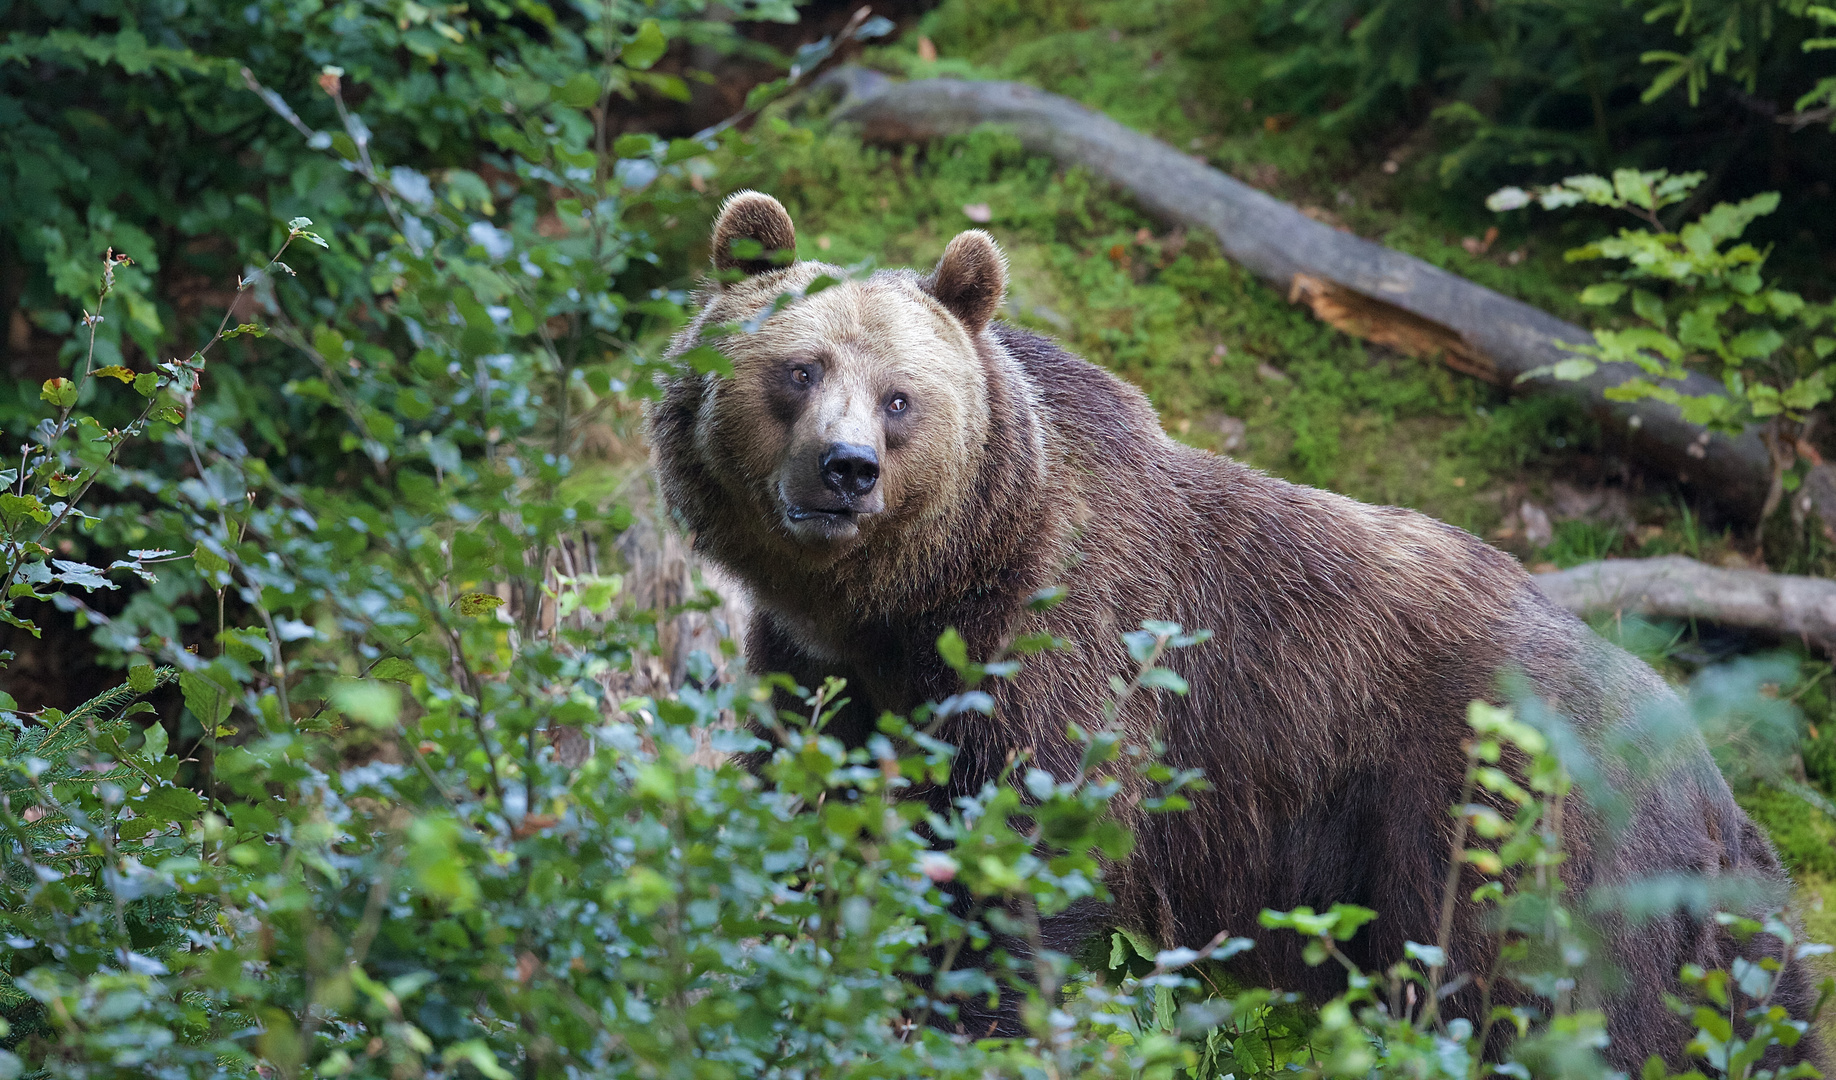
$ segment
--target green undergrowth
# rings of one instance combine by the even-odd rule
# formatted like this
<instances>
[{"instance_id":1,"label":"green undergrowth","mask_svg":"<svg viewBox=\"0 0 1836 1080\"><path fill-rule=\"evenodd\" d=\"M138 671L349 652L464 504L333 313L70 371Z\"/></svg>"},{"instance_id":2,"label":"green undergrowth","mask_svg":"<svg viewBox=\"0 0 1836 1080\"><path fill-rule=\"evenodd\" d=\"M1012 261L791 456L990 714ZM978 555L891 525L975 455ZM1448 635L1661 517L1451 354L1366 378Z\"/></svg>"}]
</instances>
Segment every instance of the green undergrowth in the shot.
<instances>
[{"instance_id":1,"label":"green undergrowth","mask_svg":"<svg viewBox=\"0 0 1836 1080\"><path fill-rule=\"evenodd\" d=\"M1504 508L1495 487L1589 436L1577 412L1552 399L1513 398L1436 364L1373 348L1340 334L1222 258L1208 238L1166 231L1089 174L1026 153L1012 136L989 130L897 152L864 145L847 132L779 123L762 129L745 160L723 165L723 181L770 192L785 202L799 225L799 255L849 266L927 266L952 236L981 217L1009 255L1012 273L1007 319L1049 334L1145 390L1170 433L1194 445L1227 452L1279 475L1371 501L1411 506L1478 532L1495 526ZM706 198L675 222L682 247L701 242L716 199Z\"/></svg>"}]
</instances>

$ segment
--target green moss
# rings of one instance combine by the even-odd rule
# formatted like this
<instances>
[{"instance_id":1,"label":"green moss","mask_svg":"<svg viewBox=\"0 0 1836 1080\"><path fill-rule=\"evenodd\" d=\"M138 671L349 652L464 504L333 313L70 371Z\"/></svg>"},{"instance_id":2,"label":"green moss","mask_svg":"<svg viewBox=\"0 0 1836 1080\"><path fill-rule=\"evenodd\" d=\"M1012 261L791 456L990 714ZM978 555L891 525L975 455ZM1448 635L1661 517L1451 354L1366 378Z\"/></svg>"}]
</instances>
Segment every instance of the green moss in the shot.
<instances>
[{"instance_id":1,"label":"green moss","mask_svg":"<svg viewBox=\"0 0 1836 1080\"><path fill-rule=\"evenodd\" d=\"M1836 943L1836 879L1821 874L1800 872L1796 877L1797 887L1793 907L1800 920L1808 941L1819 943ZM1807 962L1814 981L1819 982L1836 976L1836 954L1809 958ZM1825 1007L1816 1025L1826 1046L1836 1045L1836 1009Z\"/></svg>"},{"instance_id":2,"label":"green moss","mask_svg":"<svg viewBox=\"0 0 1836 1080\"><path fill-rule=\"evenodd\" d=\"M1797 874L1812 873L1828 878L1836 878L1836 822L1796 795L1763 785L1737 796L1737 801L1770 835L1787 867Z\"/></svg>"}]
</instances>

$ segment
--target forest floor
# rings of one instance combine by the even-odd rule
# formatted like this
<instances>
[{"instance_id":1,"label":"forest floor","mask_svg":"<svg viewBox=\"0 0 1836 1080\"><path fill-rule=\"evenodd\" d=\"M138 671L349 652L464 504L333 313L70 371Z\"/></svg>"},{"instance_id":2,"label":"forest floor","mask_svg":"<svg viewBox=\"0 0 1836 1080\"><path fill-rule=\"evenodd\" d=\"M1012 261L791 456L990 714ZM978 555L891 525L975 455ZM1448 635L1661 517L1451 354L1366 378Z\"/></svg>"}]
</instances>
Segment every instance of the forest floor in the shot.
<instances>
[{"instance_id":1,"label":"forest floor","mask_svg":"<svg viewBox=\"0 0 1836 1080\"><path fill-rule=\"evenodd\" d=\"M1145 390L1175 438L1241 459L1277 475L1373 502L1409 506L1478 533L1539 571L1598 559L1680 553L1723 566L1764 566L1753 536L1709 523L1679 492L1602 450L1589 421L1573 406L1553 398L1520 395L1342 335L1221 257L1210 238L1163 229L1124 196L1086 174L1024 151L1013 137L987 130L917 148L881 149L826 123L809 103L770 114L718 173L728 188L755 187L782 199L799 225L799 255L851 267L928 266L961 228L986 227L1008 252L1013 277L1005 318L1051 335ZM1483 193L1445 182L1434 127L1352 136L1258 104L1273 55L1258 45L1259 5L1175 0L1063 0L1057 4L948 0L892 45L869 51L866 63L897 75L1016 79L1071 97L1199 156L1329 222L1586 325L1575 295L1592 274L1564 260L1563 252L1619 226L1604 216L1499 220L1482 206ZM1759 783L1741 792L1742 802L1765 823L1801 882L1804 917L1821 940L1836 938L1836 822L1797 798ZM1778 646L1763 639L1690 626L1600 627L1680 681L1706 663ZM1803 755L1789 770L1827 789L1836 774L1836 713L1830 665L1800 650L1807 678L1793 693L1810 720ZM661 223L688 265L704 265L706 231L716 200L703 198L697 211ZM1829 573L1830 552L1802 536L1780 545L1768 536L1773 570Z\"/></svg>"}]
</instances>

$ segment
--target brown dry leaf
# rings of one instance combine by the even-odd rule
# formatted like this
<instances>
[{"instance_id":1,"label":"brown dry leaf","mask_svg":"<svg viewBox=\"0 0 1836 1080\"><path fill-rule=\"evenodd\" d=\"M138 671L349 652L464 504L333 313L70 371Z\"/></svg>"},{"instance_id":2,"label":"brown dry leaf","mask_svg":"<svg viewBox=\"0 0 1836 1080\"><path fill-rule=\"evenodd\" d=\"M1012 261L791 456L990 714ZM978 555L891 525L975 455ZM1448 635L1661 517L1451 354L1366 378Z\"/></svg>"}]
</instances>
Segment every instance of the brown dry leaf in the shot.
<instances>
[{"instance_id":1,"label":"brown dry leaf","mask_svg":"<svg viewBox=\"0 0 1836 1080\"><path fill-rule=\"evenodd\" d=\"M920 59L926 62L933 62L937 60L938 54L935 44L927 37L920 36L917 43L917 52Z\"/></svg>"},{"instance_id":2,"label":"brown dry leaf","mask_svg":"<svg viewBox=\"0 0 1836 1080\"><path fill-rule=\"evenodd\" d=\"M559 818L553 815L539 814L526 815L513 829L513 838L519 840L526 839L545 829L553 826L558 823Z\"/></svg>"}]
</instances>

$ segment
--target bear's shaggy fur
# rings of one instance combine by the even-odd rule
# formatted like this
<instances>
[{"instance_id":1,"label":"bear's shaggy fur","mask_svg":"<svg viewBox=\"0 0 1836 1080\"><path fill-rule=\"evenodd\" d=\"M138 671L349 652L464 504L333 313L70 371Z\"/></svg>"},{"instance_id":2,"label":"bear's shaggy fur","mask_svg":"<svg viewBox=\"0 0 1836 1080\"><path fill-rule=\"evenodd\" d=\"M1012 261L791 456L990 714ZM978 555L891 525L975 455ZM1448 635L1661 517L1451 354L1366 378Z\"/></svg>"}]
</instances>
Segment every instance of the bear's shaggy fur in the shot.
<instances>
[{"instance_id":1,"label":"bear's shaggy fur","mask_svg":"<svg viewBox=\"0 0 1836 1080\"><path fill-rule=\"evenodd\" d=\"M1172 764L1201 769L1214 786L1187 813L1134 817L1138 848L1111 876L1113 918L1168 946L1199 946L1221 930L1260 938L1238 962L1244 979L1320 995L1343 986L1340 973L1303 964L1296 934L1259 934L1259 911L1357 902L1381 914L1346 948L1368 970L1400 960L1405 940L1434 942L1461 784L1469 701L1498 698L1501 672L1520 671L1539 695L1594 737L1670 691L1654 672L1548 602L1514 560L1463 531L1418 514L1294 485L1168 439L1141 393L1041 336L993 322L1005 287L1005 260L985 233L959 235L931 276L887 270L798 299L747 332L719 339L733 376L678 375L648 418L655 463L667 499L703 554L744 581L757 608L747 647L754 670L788 672L807 686L838 674L856 703L835 730L861 740L881 710L904 712L962 689L934 647L944 628L957 628L974 656L995 656L1021 632L1050 631L1071 647L1029 659L1015 679L992 683L995 716L959 715L940 734L961 748L951 790L975 791L1018 751L1060 776L1076 770L1065 724L1097 718L1112 677L1134 671L1119 635L1152 618L1215 631L1213 640L1170 659L1191 693L1134 696L1121 721L1136 737L1161 732ZM1666 775L1638 791L1628 828L1612 837L1585 806L1568 813L1566 879L1575 890L1662 874L1750 875L1782 890L1786 881L1770 844L1739 808L1698 739L1674 751ZM1625 981L1606 1000L1611 1062L1633 1072L1653 1052L1678 1065L1692 1028L1661 1003L1681 964L1727 965L1735 947L1713 924L1678 915L1610 932L1608 950ZM747 276L710 285L675 351L695 346L708 328L748 320L838 267L727 258L736 237L785 251L795 242L788 214L768 196L745 192L728 201L714 233L716 264ZM843 444L877 452L880 480L865 496L821 485L824 454ZM1471 904L1457 909L1450 969L1485 973L1493 947ZM1054 583L1070 587L1062 604L1036 614L1025 600ZM1800 972L1776 999L1802 1016L1809 994ZM1478 1011L1477 988L1451 999L1454 1012ZM1081 927L1066 924L1055 937L1070 946Z\"/></svg>"}]
</instances>

